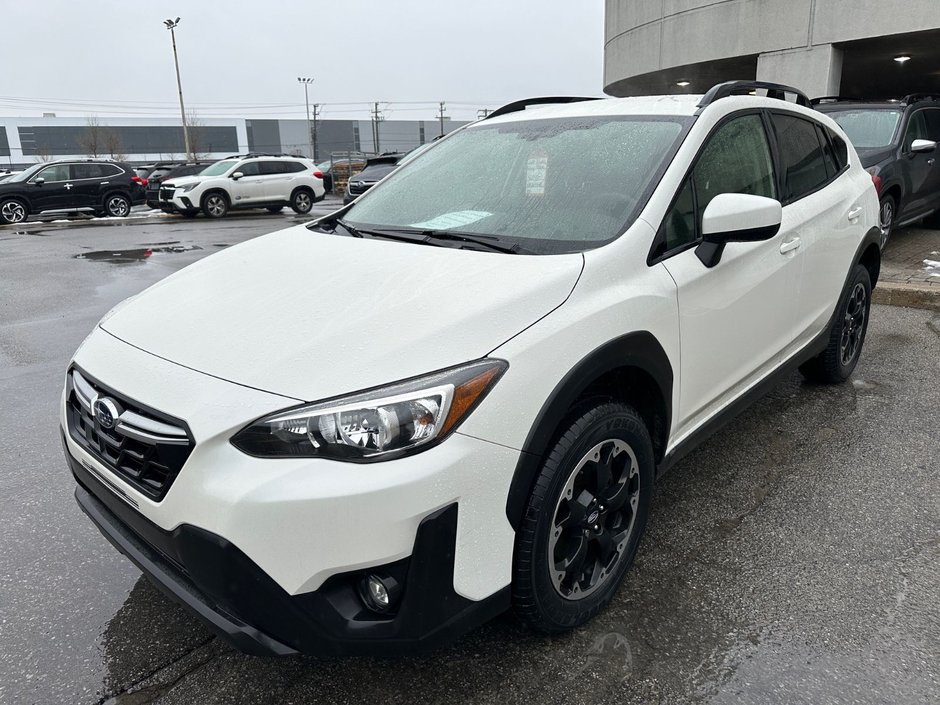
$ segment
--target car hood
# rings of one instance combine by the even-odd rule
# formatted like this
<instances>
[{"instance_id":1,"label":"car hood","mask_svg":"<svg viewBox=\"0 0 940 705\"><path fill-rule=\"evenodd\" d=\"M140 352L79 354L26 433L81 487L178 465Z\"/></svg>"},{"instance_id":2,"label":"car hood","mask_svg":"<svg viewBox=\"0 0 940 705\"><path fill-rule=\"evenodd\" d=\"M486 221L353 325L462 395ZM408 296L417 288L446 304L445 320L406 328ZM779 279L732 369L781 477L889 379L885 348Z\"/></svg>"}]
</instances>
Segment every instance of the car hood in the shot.
<instances>
[{"instance_id":1,"label":"car hood","mask_svg":"<svg viewBox=\"0 0 940 705\"><path fill-rule=\"evenodd\" d=\"M895 147L876 147L878 148L856 149L863 167L868 169L894 157Z\"/></svg>"},{"instance_id":2,"label":"car hood","mask_svg":"<svg viewBox=\"0 0 940 705\"><path fill-rule=\"evenodd\" d=\"M201 181L204 177L193 175L194 176L174 177L160 181L161 185L179 187L184 185Z\"/></svg>"},{"instance_id":3,"label":"car hood","mask_svg":"<svg viewBox=\"0 0 940 705\"><path fill-rule=\"evenodd\" d=\"M502 254L323 234L298 226L255 239L203 259L165 279L119 307L101 322L101 327L119 339L162 358L226 380L309 402L370 388L482 357L566 301L583 268L583 255L530 256Z\"/></svg>"}]
</instances>

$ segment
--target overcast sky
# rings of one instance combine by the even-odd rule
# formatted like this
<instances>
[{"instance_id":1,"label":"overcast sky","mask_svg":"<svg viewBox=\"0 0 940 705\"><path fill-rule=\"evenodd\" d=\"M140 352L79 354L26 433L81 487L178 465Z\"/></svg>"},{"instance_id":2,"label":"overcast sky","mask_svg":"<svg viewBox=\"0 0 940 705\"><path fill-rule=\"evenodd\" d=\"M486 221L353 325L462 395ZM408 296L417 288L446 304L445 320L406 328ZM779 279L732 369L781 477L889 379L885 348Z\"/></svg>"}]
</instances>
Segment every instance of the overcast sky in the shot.
<instances>
[{"instance_id":1,"label":"overcast sky","mask_svg":"<svg viewBox=\"0 0 940 705\"><path fill-rule=\"evenodd\" d=\"M170 38L162 20L182 16L176 33L185 102L203 117L304 117L303 90L296 77L314 76L309 100L324 104L322 117L368 117L368 106L338 105L382 100L386 119L433 119L438 107L395 103L447 100L447 114L456 119L474 118L477 109L532 95L602 94L603 0L253 0L159 0L5 0L2 62L4 66L0 113L5 116L38 116L47 111L62 116L167 116L179 115Z\"/></svg>"}]
</instances>

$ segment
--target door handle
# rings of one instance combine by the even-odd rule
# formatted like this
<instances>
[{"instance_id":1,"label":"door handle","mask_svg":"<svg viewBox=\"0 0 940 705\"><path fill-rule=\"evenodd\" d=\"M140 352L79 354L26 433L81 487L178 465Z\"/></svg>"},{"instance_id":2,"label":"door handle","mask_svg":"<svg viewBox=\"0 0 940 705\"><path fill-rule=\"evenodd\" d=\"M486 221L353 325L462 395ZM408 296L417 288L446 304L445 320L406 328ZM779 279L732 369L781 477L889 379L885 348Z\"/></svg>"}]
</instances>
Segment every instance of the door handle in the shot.
<instances>
[{"instance_id":1,"label":"door handle","mask_svg":"<svg viewBox=\"0 0 940 705\"><path fill-rule=\"evenodd\" d=\"M784 241L780 246L779 250L781 254L785 254L791 251L798 249L801 245L801 240L798 236L791 239Z\"/></svg>"},{"instance_id":2,"label":"door handle","mask_svg":"<svg viewBox=\"0 0 940 705\"><path fill-rule=\"evenodd\" d=\"M931 158L927 160L927 164L930 165L931 165L935 162L935 158Z\"/></svg>"},{"instance_id":3,"label":"door handle","mask_svg":"<svg viewBox=\"0 0 940 705\"><path fill-rule=\"evenodd\" d=\"M859 206L849 211L847 216L849 221L853 221L858 219L864 209L860 206Z\"/></svg>"}]
</instances>

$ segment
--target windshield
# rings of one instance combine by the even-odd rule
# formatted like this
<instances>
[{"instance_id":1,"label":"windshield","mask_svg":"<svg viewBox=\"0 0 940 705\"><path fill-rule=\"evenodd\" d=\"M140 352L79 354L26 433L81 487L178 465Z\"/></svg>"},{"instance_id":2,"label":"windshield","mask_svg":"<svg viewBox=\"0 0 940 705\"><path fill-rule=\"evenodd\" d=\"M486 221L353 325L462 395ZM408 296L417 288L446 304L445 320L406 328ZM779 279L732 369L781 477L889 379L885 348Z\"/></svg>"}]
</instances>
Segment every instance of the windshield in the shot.
<instances>
[{"instance_id":1,"label":"windshield","mask_svg":"<svg viewBox=\"0 0 940 705\"><path fill-rule=\"evenodd\" d=\"M453 134L418 159L400 168L353 205L344 218L354 226L366 228L405 228L421 230L448 230L493 236L542 255L594 248L619 236L638 214L678 146L691 118L647 116L611 116L552 119L477 125Z\"/></svg>"},{"instance_id":2,"label":"windshield","mask_svg":"<svg viewBox=\"0 0 940 705\"><path fill-rule=\"evenodd\" d=\"M331 159L320 163L316 165L316 170L323 172L325 172L329 170L332 163Z\"/></svg>"},{"instance_id":3,"label":"windshield","mask_svg":"<svg viewBox=\"0 0 940 705\"><path fill-rule=\"evenodd\" d=\"M886 109L854 109L842 111L827 111L828 115L834 119L846 133L857 149L867 149L887 147L893 143L894 138L901 115L900 110Z\"/></svg>"},{"instance_id":4,"label":"windshield","mask_svg":"<svg viewBox=\"0 0 940 705\"><path fill-rule=\"evenodd\" d=\"M18 174L12 176L6 180L6 183L23 182L29 179L45 166L47 166L47 164L40 163L27 169Z\"/></svg>"},{"instance_id":5,"label":"windshield","mask_svg":"<svg viewBox=\"0 0 940 705\"><path fill-rule=\"evenodd\" d=\"M238 162L235 160L222 160L209 166L200 172L199 175L204 176L219 176L224 174Z\"/></svg>"}]
</instances>

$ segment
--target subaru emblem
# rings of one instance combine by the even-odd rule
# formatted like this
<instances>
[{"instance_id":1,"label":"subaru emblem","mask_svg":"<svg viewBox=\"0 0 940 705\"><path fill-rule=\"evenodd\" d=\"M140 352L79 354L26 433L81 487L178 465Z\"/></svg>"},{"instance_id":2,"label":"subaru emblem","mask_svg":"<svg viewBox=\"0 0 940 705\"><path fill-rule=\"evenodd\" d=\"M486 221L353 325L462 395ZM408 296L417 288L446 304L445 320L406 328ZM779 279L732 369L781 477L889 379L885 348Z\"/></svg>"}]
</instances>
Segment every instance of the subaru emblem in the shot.
<instances>
[{"instance_id":1,"label":"subaru emblem","mask_svg":"<svg viewBox=\"0 0 940 705\"><path fill-rule=\"evenodd\" d=\"M93 407L94 415L96 420L101 427L105 429L111 429L115 426L120 415L120 411L115 401L106 397L95 400Z\"/></svg>"}]
</instances>

